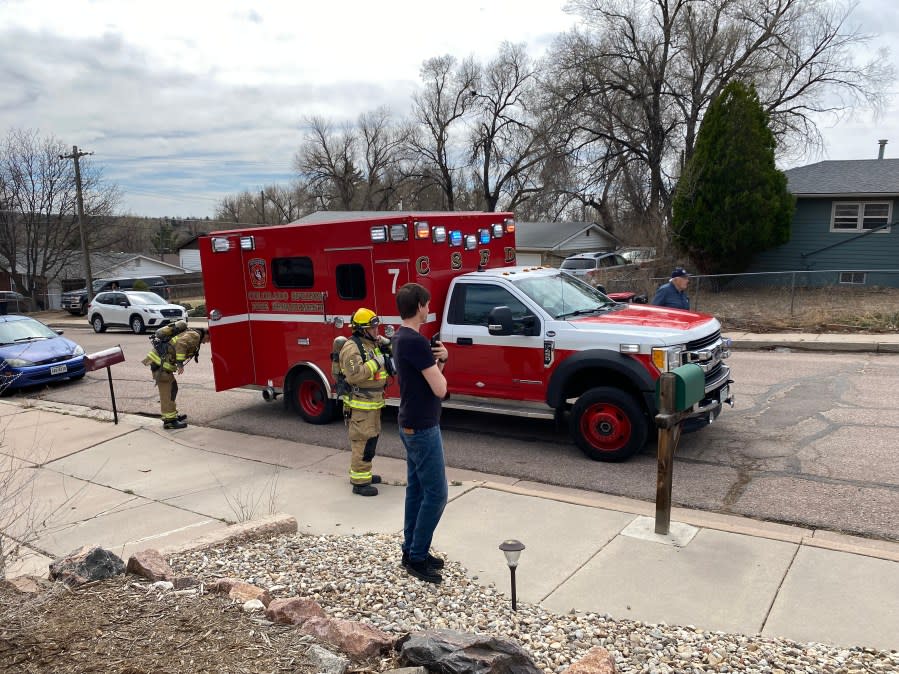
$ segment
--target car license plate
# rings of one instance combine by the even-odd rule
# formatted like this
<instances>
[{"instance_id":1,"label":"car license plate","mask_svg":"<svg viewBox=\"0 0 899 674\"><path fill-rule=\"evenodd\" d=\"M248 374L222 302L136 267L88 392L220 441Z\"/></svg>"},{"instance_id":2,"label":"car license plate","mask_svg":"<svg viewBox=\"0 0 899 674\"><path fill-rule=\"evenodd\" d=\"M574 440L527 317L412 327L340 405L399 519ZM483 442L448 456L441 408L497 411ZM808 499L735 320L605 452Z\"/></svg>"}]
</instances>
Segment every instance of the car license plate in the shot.
<instances>
[{"instance_id":1,"label":"car license plate","mask_svg":"<svg viewBox=\"0 0 899 674\"><path fill-rule=\"evenodd\" d=\"M729 395L729 385L724 385L719 391L719 402L724 403L728 399Z\"/></svg>"},{"instance_id":2,"label":"car license plate","mask_svg":"<svg viewBox=\"0 0 899 674\"><path fill-rule=\"evenodd\" d=\"M65 373L67 372L67 365L63 364L64 365L51 366L50 371L50 375L55 375Z\"/></svg>"}]
</instances>

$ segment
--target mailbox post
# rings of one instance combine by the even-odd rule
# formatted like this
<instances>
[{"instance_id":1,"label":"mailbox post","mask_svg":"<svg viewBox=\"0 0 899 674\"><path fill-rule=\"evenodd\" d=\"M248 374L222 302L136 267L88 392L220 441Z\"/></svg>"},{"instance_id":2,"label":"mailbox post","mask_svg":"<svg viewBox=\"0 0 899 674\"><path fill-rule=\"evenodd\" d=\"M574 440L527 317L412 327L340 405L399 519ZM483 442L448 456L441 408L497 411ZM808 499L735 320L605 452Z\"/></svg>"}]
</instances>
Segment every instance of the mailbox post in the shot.
<instances>
[{"instance_id":1,"label":"mailbox post","mask_svg":"<svg viewBox=\"0 0 899 674\"><path fill-rule=\"evenodd\" d=\"M99 369L105 367L107 371L111 398L112 408L114 416L114 423L118 424L118 418L110 366L117 363L124 362L125 358L122 348L119 345L90 354L85 355L85 367L86 371L94 371Z\"/></svg>"},{"instance_id":2,"label":"mailbox post","mask_svg":"<svg viewBox=\"0 0 899 674\"><path fill-rule=\"evenodd\" d=\"M655 533L665 535L669 534L673 475L673 460L681 430L681 422L690 415L689 410L704 397L705 390L704 373L698 365L688 364L661 375L657 383L657 398L659 412L655 419L658 429L658 465Z\"/></svg>"}]
</instances>

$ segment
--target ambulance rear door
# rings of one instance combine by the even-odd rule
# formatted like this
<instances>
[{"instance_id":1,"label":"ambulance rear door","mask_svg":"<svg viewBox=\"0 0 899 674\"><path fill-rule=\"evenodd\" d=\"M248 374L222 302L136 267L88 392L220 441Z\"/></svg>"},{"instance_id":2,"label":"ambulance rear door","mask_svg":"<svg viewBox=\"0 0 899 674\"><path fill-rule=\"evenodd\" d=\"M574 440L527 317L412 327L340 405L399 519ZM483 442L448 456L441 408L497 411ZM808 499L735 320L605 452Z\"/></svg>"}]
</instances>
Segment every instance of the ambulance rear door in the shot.
<instances>
[{"instance_id":1,"label":"ambulance rear door","mask_svg":"<svg viewBox=\"0 0 899 674\"><path fill-rule=\"evenodd\" d=\"M266 272L266 264L251 250L242 250L241 238L252 239L236 233L223 233L199 239L209 329L216 391L220 391L256 383L251 332L248 294L251 275L256 274L256 286L265 281L257 276Z\"/></svg>"}]
</instances>

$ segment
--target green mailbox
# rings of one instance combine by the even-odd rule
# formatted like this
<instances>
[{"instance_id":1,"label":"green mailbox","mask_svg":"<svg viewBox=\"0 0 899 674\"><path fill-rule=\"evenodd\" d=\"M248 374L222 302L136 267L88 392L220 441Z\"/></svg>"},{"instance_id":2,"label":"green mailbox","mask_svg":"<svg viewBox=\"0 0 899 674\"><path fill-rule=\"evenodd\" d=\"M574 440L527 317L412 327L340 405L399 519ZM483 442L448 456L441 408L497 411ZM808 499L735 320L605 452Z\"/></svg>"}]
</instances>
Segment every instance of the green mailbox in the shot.
<instances>
[{"instance_id":1,"label":"green mailbox","mask_svg":"<svg viewBox=\"0 0 899 674\"><path fill-rule=\"evenodd\" d=\"M695 364L686 364L675 369L669 373L675 375L675 411L683 411L688 409L705 397L705 380L704 373L700 366ZM656 384L656 396L657 404L660 404L660 378Z\"/></svg>"}]
</instances>

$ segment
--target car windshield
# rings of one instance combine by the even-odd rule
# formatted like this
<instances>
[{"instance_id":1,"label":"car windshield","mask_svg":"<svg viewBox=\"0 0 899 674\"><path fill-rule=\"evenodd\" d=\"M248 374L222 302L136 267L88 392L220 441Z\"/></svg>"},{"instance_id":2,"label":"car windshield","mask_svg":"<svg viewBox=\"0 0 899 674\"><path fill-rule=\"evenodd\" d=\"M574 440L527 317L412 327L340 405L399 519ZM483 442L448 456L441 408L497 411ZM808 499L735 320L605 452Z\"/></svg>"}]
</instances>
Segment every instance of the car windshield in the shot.
<instances>
[{"instance_id":1,"label":"car windshield","mask_svg":"<svg viewBox=\"0 0 899 674\"><path fill-rule=\"evenodd\" d=\"M602 311L615 305L615 302L591 286L565 273L560 273L548 276L543 275L519 279L514 282L518 288L555 318L564 318Z\"/></svg>"},{"instance_id":2,"label":"car windshield","mask_svg":"<svg viewBox=\"0 0 899 674\"><path fill-rule=\"evenodd\" d=\"M15 343L40 339L49 339L57 337L57 333L45 325L32 319L25 319L0 323L0 345L6 345Z\"/></svg>"},{"instance_id":3,"label":"car windshield","mask_svg":"<svg viewBox=\"0 0 899 674\"><path fill-rule=\"evenodd\" d=\"M126 294L131 304L144 305L163 305L168 303L158 295L151 292L130 292Z\"/></svg>"}]
</instances>

